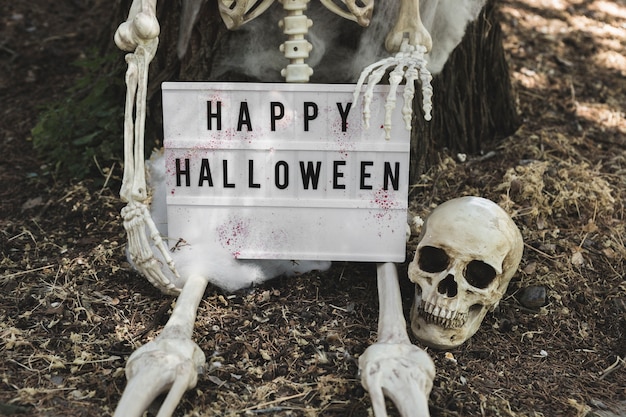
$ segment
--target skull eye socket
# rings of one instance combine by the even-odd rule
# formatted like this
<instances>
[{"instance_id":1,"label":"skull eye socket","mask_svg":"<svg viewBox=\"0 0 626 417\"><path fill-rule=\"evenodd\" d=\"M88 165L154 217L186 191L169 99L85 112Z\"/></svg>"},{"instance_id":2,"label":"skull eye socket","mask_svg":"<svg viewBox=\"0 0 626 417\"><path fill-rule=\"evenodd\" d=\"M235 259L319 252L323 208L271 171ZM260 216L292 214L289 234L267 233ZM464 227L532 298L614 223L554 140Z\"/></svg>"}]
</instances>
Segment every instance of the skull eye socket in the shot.
<instances>
[{"instance_id":1,"label":"skull eye socket","mask_svg":"<svg viewBox=\"0 0 626 417\"><path fill-rule=\"evenodd\" d=\"M418 262L420 269L426 272L431 273L435 273L444 271L448 267L449 263L449 258L445 251L439 248L434 247L430 246L425 246L420 249L420 254Z\"/></svg>"},{"instance_id":2,"label":"skull eye socket","mask_svg":"<svg viewBox=\"0 0 626 417\"><path fill-rule=\"evenodd\" d=\"M465 277L468 283L473 286L480 289L484 289L492 283L496 277L496 272L494 268L484 262L477 260L473 260L467 265L465 273Z\"/></svg>"}]
</instances>

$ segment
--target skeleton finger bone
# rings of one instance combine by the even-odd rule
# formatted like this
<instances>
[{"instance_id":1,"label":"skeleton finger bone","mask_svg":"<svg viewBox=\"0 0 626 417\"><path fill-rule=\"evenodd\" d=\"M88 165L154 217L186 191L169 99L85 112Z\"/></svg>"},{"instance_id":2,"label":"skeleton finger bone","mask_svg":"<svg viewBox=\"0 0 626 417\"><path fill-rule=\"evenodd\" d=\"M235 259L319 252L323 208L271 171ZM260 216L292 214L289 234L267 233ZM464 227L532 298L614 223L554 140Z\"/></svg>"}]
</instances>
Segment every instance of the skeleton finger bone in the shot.
<instances>
[{"instance_id":1,"label":"skeleton finger bone","mask_svg":"<svg viewBox=\"0 0 626 417\"><path fill-rule=\"evenodd\" d=\"M416 69L414 64L409 64L409 65L405 73L406 85L403 94L404 103L402 112L406 130L411 129L413 112L412 107L412 98L414 97L415 89L415 82L419 76L419 71ZM430 96L428 102L423 104L425 113L430 113L432 106L428 107L430 101Z\"/></svg>"},{"instance_id":2,"label":"skeleton finger bone","mask_svg":"<svg viewBox=\"0 0 626 417\"><path fill-rule=\"evenodd\" d=\"M386 134L386 138L388 141L391 137L391 117L394 110L396 106L396 95L397 89L404 76L404 67L398 66L389 74L389 82L390 88L388 96L384 107L385 107L384 129Z\"/></svg>"},{"instance_id":3,"label":"skeleton finger bone","mask_svg":"<svg viewBox=\"0 0 626 417\"><path fill-rule=\"evenodd\" d=\"M432 76L426 67L427 63L424 57L426 51L425 47L412 45L405 38L400 51L395 56L386 58L368 66L362 71L355 87L353 102L357 102L366 79L367 79L367 87L363 95L362 113L365 127L369 128L370 106L374 87L378 84L388 69L393 68L390 74L390 91L388 95L386 104L385 125L386 138L390 140L391 125L390 120L392 111L395 107L396 95L396 90L402 79L406 79L406 85L403 95L404 102L403 111L406 129L411 129L412 105L414 94L414 82L419 76L422 88L422 105L425 120L431 120L432 100L432 88L431 84Z\"/></svg>"},{"instance_id":4,"label":"skeleton finger bone","mask_svg":"<svg viewBox=\"0 0 626 417\"><path fill-rule=\"evenodd\" d=\"M395 404L402 417L429 417L428 400L435 374L434 364L426 352L411 344L406 329L406 322L403 315L397 272L394 263L378 264L377 274L379 301L378 341L367 349L359 358L359 370L363 387L369 392L375 417L387 417L384 397L388 396Z\"/></svg>"}]
</instances>

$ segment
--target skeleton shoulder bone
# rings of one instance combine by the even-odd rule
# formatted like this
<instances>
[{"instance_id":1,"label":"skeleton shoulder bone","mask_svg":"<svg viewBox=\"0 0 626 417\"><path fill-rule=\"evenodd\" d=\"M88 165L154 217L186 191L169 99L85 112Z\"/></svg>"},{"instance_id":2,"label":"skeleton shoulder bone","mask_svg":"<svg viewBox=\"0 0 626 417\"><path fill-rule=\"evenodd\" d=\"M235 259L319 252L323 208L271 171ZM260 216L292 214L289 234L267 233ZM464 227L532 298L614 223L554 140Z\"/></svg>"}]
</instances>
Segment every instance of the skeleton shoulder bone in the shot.
<instances>
[{"instance_id":1,"label":"skeleton shoulder bone","mask_svg":"<svg viewBox=\"0 0 626 417\"><path fill-rule=\"evenodd\" d=\"M155 16L156 0L134 0L128 19L118 29L115 40L121 49L129 51L127 81L128 88L125 122L125 171L121 196L128 204L123 215L129 239L129 258L152 283L167 293L181 292L175 310L160 336L131 355L127 367L128 385L116 410L115 416L138 416L159 393L169 392L157 416L170 416L184 392L196 384L198 368L205 362L203 353L191 339L196 310L208 282L232 290L280 275L327 267L329 263L294 263L281 261L238 261L213 242L204 242L201 236L190 236L190 245L183 244L172 254L162 236L165 223L165 192L161 189L163 173L159 160L155 159L151 168L153 195L149 213L147 206L147 188L143 174L143 128L145 117L147 69L156 49L159 26ZM497 287L496 293L501 296L521 256L521 236L510 219L506 221L496 204L477 198L463 198L441 205L457 213L464 213L476 222L475 211L493 237L499 233L508 236L494 239L512 245L504 258L481 259L485 246L468 238L467 244L478 244L482 250L468 250L477 259L461 258L455 251L428 240L436 226L424 224L424 235L410 269L410 277L416 284L416 302L412 310L412 329L423 343L440 347L455 346L466 340L450 336L450 331L472 322L472 330L457 332L468 338L474 333L487 310L498 301L481 304L477 298L467 311L460 300L462 294L484 293L487 288ZM475 18L485 0L401 0L397 2L380 2L380 10L372 15L370 29L363 32L358 49L349 55L344 55L343 67L331 58L331 65L324 65L324 57L341 48L342 42L337 26L319 25L320 31L311 34L317 55L312 56L310 62L327 68L326 76L335 82L342 73L353 81L363 68L370 84L378 83L388 69L392 69L390 83L397 86L404 78L412 84L417 78L415 72L428 73L421 59L421 52L428 52L429 67L432 72L440 71L449 54L462 38L467 22ZM363 385L370 391L375 415L385 416L384 394L395 401L402 415L428 415L427 400L434 375L432 361L423 351L410 343L402 315L395 266L386 264L378 266L379 296L380 300L379 341L364 352L360 361ZM223 66L216 65L214 76L233 68L247 72L258 69L262 81L273 81L265 77L277 61L272 54L259 55L266 47L251 46L257 41L269 41L251 26L225 44ZM236 26L256 18L272 4L273 0L249 1L218 0L222 14L229 25ZM340 15L351 14L361 25L368 21L375 0L362 1L363 10L352 0L341 0L348 12L334 2L324 0L322 4ZM189 33L202 1L184 0L183 22L178 47L179 55L184 54ZM285 9L304 10L309 0L281 0ZM423 284L434 279L423 274L437 274L435 287ZM438 262L434 268L427 259L433 253ZM431 216L435 225L438 217L436 209ZM469 278L466 270L479 270ZM422 77L422 88L431 80ZM476 305L482 305L470 320ZM401 54L388 59L389 52ZM389 106L396 105L394 93ZM484 272L488 278L474 278ZM382 45L394 49L387 53ZM389 21L396 23L390 30ZM332 23L331 18L320 21Z\"/></svg>"}]
</instances>

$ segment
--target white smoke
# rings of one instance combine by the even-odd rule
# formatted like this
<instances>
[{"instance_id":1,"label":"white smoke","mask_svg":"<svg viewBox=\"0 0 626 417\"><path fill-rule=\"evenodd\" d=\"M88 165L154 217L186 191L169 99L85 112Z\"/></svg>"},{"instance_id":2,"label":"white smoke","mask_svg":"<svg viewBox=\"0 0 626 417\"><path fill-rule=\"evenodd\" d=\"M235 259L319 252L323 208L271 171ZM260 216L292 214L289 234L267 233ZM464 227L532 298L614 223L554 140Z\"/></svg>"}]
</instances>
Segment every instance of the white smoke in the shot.
<instances>
[{"instance_id":1,"label":"white smoke","mask_svg":"<svg viewBox=\"0 0 626 417\"><path fill-rule=\"evenodd\" d=\"M314 0L305 14L314 22L306 39L314 46L307 63L315 70L311 82L355 82L363 68L390 55L384 46L386 36L396 22L400 2L388 0L376 2L370 26L366 28L337 16ZM210 78L217 80L230 72L259 81L272 82L284 81L279 72L289 63L278 48L287 39L277 24L285 13L280 4L275 3L267 12L233 33L219 45ZM450 54L463 38L467 24L476 19L486 0L420 0L420 12L423 23L433 39L433 49L427 57L429 71L434 74L441 71Z\"/></svg>"},{"instance_id":2,"label":"white smoke","mask_svg":"<svg viewBox=\"0 0 626 417\"><path fill-rule=\"evenodd\" d=\"M284 275L289 276L301 274L314 270L325 270L329 268L331 263L327 261L302 261L294 262L290 260L238 260L216 240L199 235L194 235L194 229L190 228L186 237L190 244L184 244L177 250L170 253L180 277L184 277L182 281L165 267L161 270L177 288L182 288L185 278L195 274L208 277L210 283L228 291L233 291L266 281L272 278ZM167 236L166 170L164 153L160 151L155 151L147 162L148 184L152 193L152 199L150 207L151 216L161 235ZM157 259L165 266L166 262L151 241L151 249ZM220 224L224 219L212 217L210 221ZM173 246L175 242L167 241L166 246ZM146 228L146 233L150 236L150 231ZM131 256L127 256L132 265Z\"/></svg>"}]
</instances>

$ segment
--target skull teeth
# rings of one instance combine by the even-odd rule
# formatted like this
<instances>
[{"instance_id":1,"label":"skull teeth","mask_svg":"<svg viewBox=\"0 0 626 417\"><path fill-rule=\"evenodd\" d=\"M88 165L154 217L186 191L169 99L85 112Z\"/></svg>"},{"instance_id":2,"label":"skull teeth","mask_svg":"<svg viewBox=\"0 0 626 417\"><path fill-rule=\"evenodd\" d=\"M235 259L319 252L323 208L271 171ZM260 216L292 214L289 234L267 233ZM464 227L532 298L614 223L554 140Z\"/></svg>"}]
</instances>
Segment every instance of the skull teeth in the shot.
<instances>
[{"instance_id":1,"label":"skull teeth","mask_svg":"<svg viewBox=\"0 0 626 417\"><path fill-rule=\"evenodd\" d=\"M459 328L464 326L467 320L468 314L452 310L450 310L422 300L418 308L418 315L424 319L427 323L431 323L446 328Z\"/></svg>"}]
</instances>

